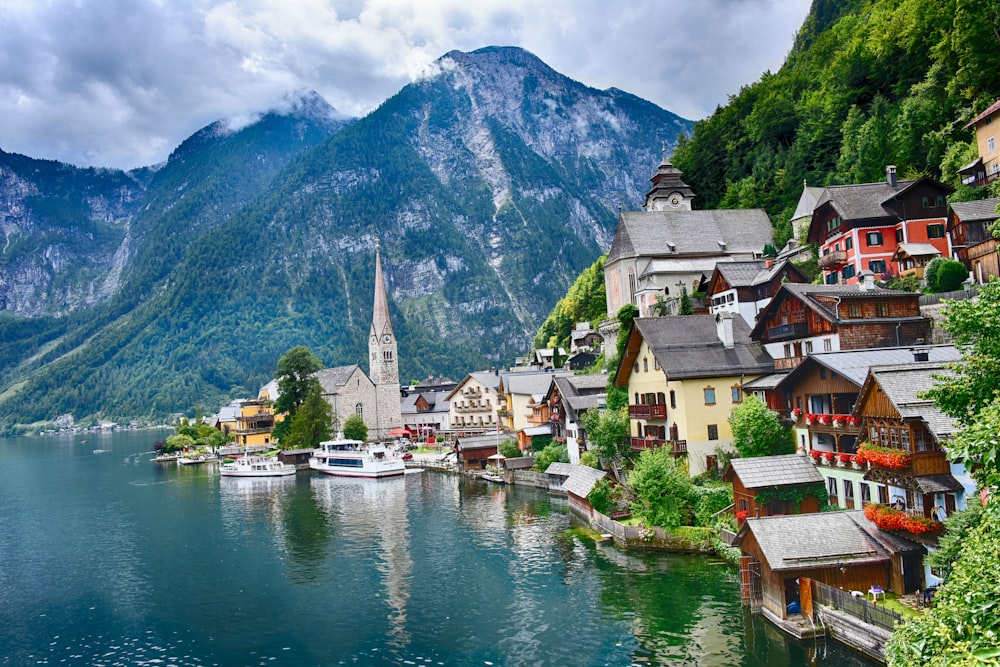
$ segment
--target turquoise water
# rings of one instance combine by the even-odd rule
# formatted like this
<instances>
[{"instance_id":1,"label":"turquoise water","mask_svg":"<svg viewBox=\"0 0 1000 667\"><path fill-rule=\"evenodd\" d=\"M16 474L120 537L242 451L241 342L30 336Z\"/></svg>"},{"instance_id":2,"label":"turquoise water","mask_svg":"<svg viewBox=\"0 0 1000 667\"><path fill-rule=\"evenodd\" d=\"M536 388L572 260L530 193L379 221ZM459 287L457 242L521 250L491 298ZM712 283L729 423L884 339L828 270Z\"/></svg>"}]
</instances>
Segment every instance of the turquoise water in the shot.
<instances>
[{"instance_id":1,"label":"turquoise water","mask_svg":"<svg viewBox=\"0 0 1000 667\"><path fill-rule=\"evenodd\" d=\"M505 488L429 471L383 481L345 480L302 472L294 477L256 480L220 478L213 467L151 464L151 443L164 434L137 432L0 440L0 665L679 665L726 666L872 665L836 644L795 642L741 609L736 573L716 559L628 553L575 536L566 502L538 490Z\"/></svg>"}]
</instances>

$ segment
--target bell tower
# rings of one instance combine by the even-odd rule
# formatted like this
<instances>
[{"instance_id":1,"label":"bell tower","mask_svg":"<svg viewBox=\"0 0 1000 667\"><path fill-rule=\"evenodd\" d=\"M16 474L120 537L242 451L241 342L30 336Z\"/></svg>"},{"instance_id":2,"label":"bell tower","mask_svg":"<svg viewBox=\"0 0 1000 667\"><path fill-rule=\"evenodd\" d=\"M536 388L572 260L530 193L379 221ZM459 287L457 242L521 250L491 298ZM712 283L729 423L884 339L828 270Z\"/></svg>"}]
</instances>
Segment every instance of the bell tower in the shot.
<instances>
[{"instance_id":1,"label":"bell tower","mask_svg":"<svg viewBox=\"0 0 1000 667\"><path fill-rule=\"evenodd\" d=\"M379 439L388 438L391 430L402 426L397 348L397 341L394 334L390 318L381 263L379 239L375 241L376 259L373 316L369 339L369 376L375 386L376 396L376 432L373 436Z\"/></svg>"}]
</instances>

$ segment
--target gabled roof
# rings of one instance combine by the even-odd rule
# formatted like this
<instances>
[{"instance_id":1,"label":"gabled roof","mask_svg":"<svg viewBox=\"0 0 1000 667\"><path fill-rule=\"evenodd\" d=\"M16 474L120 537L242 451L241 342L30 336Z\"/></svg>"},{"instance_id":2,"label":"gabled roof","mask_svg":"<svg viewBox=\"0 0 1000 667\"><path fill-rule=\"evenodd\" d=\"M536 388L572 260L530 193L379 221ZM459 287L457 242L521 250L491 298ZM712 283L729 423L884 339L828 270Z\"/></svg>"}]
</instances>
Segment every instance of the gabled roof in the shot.
<instances>
[{"instance_id":1,"label":"gabled roof","mask_svg":"<svg viewBox=\"0 0 1000 667\"><path fill-rule=\"evenodd\" d=\"M713 272L712 280L716 279L713 273L717 272L731 288L746 287L752 287L770 282L773 278L781 273L786 267L797 275L800 282L805 282L805 277L798 268L787 259L773 261L769 267L766 260L723 262L718 263Z\"/></svg>"},{"instance_id":2,"label":"gabled roof","mask_svg":"<svg viewBox=\"0 0 1000 667\"><path fill-rule=\"evenodd\" d=\"M751 337L759 337L769 318L779 307L783 300L789 298L798 299L822 318L835 324L850 321L849 318L838 317L837 313L815 297L819 296L837 298L842 301L846 300L880 298L919 299L919 295L909 292L875 287L867 291L860 289L860 285L821 285L784 283L766 307L758 314L756 323L750 334ZM878 318L883 321L907 321L920 319L920 316L892 317Z\"/></svg>"},{"instance_id":3,"label":"gabled roof","mask_svg":"<svg viewBox=\"0 0 1000 667\"><path fill-rule=\"evenodd\" d=\"M724 479L731 482L734 476L738 476L744 488L751 489L809 484L823 484L825 480L808 457L792 454L788 455L731 459L724 474Z\"/></svg>"},{"instance_id":4,"label":"gabled roof","mask_svg":"<svg viewBox=\"0 0 1000 667\"><path fill-rule=\"evenodd\" d=\"M766 212L761 209L732 209L728 210L681 210L624 212L620 214L617 231L606 261L606 265L623 258L642 256L726 255L736 253L759 253L773 236L773 228Z\"/></svg>"},{"instance_id":5,"label":"gabled roof","mask_svg":"<svg viewBox=\"0 0 1000 667\"><path fill-rule=\"evenodd\" d=\"M497 449L500 437L496 434L490 434L488 435L481 435L460 437L456 439L457 447L458 451L464 451L478 449Z\"/></svg>"},{"instance_id":6,"label":"gabled roof","mask_svg":"<svg viewBox=\"0 0 1000 667\"><path fill-rule=\"evenodd\" d=\"M542 371L511 373L503 373L503 380L504 389L507 394L533 396L546 394L554 378L560 376L571 375L571 372L558 370Z\"/></svg>"},{"instance_id":7,"label":"gabled roof","mask_svg":"<svg viewBox=\"0 0 1000 667\"><path fill-rule=\"evenodd\" d=\"M952 375L945 363L929 361L885 366L876 366L871 368L859 394L858 405L859 407L877 384L903 419L920 420L927 424L928 428L938 441L950 438L957 431L956 420L944 414L931 400L919 398L917 394L933 387L934 383L933 375Z\"/></svg>"},{"instance_id":8,"label":"gabled roof","mask_svg":"<svg viewBox=\"0 0 1000 667\"><path fill-rule=\"evenodd\" d=\"M562 485L564 490L581 498L586 498L597 481L604 478L608 474L604 471L598 470L582 465L573 465L573 469L568 478Z\"/></svg>"},{"instance_id":9,"label":"gabled roof","mask_svg":"<svg viewBox=\"0 0 1000 667\"><path fill-rule=\"evenodd\" d=\"M458 383L456 387L449 392L447 399L450 401L454 395L462 390L464 386L472 381L477 382L485 387L496 390L500 383L500 378L499 373L491 371L480 371L470 373Z\"/></svg>"},{"instance_id":10,"label":"gabled roof","mask_svg":"<svg viewBox=\"0 0 1000 667\"><path fill-rule=\"evenodd\" d=\"M684 316L636 318L616 376L616 384L624 386L639 349L639 339L644 340L651 349L668 380L766 374L774 370L773 360L760 343L749 340L749 327L740 315L732 316L734 346L725 348L719 338L715 314L700 314Z\"/></svg>"},{"instance_id":11,"label":"gabled roof","mask_svg":"<svg viewBox=\"0 0 1000 667\"><path fill-rule=\"evenodd\" d=\"M903 258L908 257L912 258L923 257L933 257L941 255L940 251L934 246L928 243L910 243L900 242L896 250L893 255L893 259Z\"/></svg>"},{"instance_id":12,"label":"gabled roof","mask_svg":"<svg viewBox=\"0 0 1000 667\"><path fill-rule=\"evenodd\" d=\"M890 550L864 528L860 522L867 522L862 511L846 511L748 518L737 535L736 544L741 544L748 534L753 534L771 570L778 571L824 568L883 562L890 560Z\"/></svg>"},{"instance_id":13,"label":"gabled roof","mask_svg":"<svg viewBox=\"0 0 1000 667\"><path fill-rule=\"evenodd\" d=\"M826 188L813 186L808 186L804 184L802 193L800 195L796 208L791 217L791 220L796 220L802 218L811 217L819 199L823 194Z\"/></svg>"},{"instance_id":14,"label":"gabled roof","mask_svg":"<svg viewBox=\"0 0 1000 667\"><path fill-rule=\"evenodd\" d=\"M574 467L572 464L563 462L552 462L545 471L546 474L568 477L572 472Z\"/></svg>"},{"instance_id":15,"label":"gabled roof","mask_svg":"<svg viewBox=\"0 0 1000 667\"><path fill-rule=\"evenodd\" d=\"M410 394L401 399L401 412L404 414L425 414L448 413L450 405L446 397L449 392L441 391L425 391L425 392ZM431 406L430 410L417 413L416 404L421 398Z\"/></svg>"},{"instance_id":16,"label":"gabled roof","mask_svg":"<svg viewBox=\"0 0 1000 667\"><path fill-rule=\"evenodd\" d=\"M360 366L356 364L323 369L314 374L319 381L324 392L328 394L337 394L339 391L356 372L360 370ZM369 378L362 371L362 375L371 382Z\"/></svg>"},{"instance_id":17,"label":"gabled roof","mask_svg":"<svg viewBox=\"0 0 1000 667\"><path fill-rule=\"evenodd\" d=\"M997 212L997 208L1000 203L1000 198L992 198L975 201L951 203L950 207L956 220L961 223L976 221L993 221L1000 218L1000 213Z\"/></svg>"},{"instance_id":18,"label":"gabled roof","mask_svg":"<svg viewBox=\"0 0 1000 667\"><path fill-rule=\"evenodd\" d=\"M913 363L915 346L927 352L929 361L939 363L957 361L961 358L961 353L952 345L929 345L866 349L812 353L793 369L778 383L778 387L787 388L809 373L816 364L822 366L845 378L860 388L864 383L871 367Z\"/></svg>"},{"instance_id":19,"label":"gabled roof","mask_svg":"<svg viewBox=\"0 0 1000 667\"><path fill-rule=\"evenodd\" d=\"M995 112L1000 111L1000 100L998 100L963 126L963 129L967 129Z\"/></svg>"},{"instance_id":20,"label":"gabled roof","mask_svg":"<svg viewBox=\"0 0 1000 667\"><path fill-rule=\"evenodd\" d=\"M558 392L564 406L567 410L567 415L575 420L579 413L589 408L596 407L606 399L606 390L608 378L607 374L587 374L556 377L553 384L545 398L550 401L554 390Z\"/></svg>"}]
</instances>

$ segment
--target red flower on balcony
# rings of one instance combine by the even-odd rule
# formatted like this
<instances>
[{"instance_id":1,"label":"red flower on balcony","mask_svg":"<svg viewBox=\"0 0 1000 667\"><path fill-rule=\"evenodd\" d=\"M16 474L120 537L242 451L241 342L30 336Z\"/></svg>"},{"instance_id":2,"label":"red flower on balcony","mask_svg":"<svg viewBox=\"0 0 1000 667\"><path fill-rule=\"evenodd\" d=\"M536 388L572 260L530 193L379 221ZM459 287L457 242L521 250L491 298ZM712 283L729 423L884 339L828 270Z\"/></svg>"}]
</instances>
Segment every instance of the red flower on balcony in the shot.
<instances>
[{"instance_id":1,"label":"red flower on balcony","mask_svg":"<svg viewBox=\"0 0 1000 667\"><path fill-rule=\"evenodd\" d=\"M834 456L834 452L822 452L821 455L824 461L828 464L832 462Z\"/></svg>"},{"instance_id":2,"label":"red flower on balcony","mask_svg":"<svg viewBox=\"0 0 1000 667\"><path fill-rule=\"evenodd\" d=\"M801 409L796 407L791 412L793 416L797 419L802 415L802 411Z\"/></svg>"},{"instance_id":3,"label":"red flower on balcony","mask_svg":"<svg viewBox=\"0 0 1000 667\"><path fill-rule=\"evenodd\" d=\"M915 535L938 532L943 528L941 522L920 516L914 516L900 510L896 510L883 505L871 504L864 507L865 517L884 531L905 531Z\"/></svg>"},{"instance_id":4,"label":"red flower on balcony","mask_svg":"<svg viewBox=\"0 0 1000 667\"><path fill-rule=\"evenodd\" d=\"M843 465L850 463L852 458L852 455L848 453L839 453L837 456L838 462Z\"/></svg>"},{"instance_id":5,"label":"red flower on balcony","mask_svg":"<svg viewBox=\"0 0 1000 667\"><path fill-rule=\"evenodd\" d=\"M815 414L810 413L806 413L804 417L806 425L811 425L814 420L815 420L816 416Z\"/></svg>"},{"instance_id":6,"label":"red flower on balcony","mask_svg":"<svg viewBox=\"0 0 1000 667\"><path fill-rule=\"evenodd\" d=\"M819 414L815 416L817 420L820 424L828 425L830 422L831 416L827 414Z\"/></svg>"},{"instance_id":7,"label":"red flower on balcony","mask_svg":"<svg viewBox=\"0 0 1000 667\"><path fill-rule=\"evenodd\" d=\"M748 512L744 510L739 510L741 511L736 512L735 517L736 515L737 520L741 522L746 520L747 516L748 516Z\"/></svg>"},{"instance_id":8,"label":"red flower on balcony","mask_svg":"<svg viewBox=\"0 0 1000 667\"><path fill-rule=\"evenodd\" d=\"M909 467L911 462L911 453L903 449L882 447L867 442L858 447L858 454L873 465L884 468L895 469L901 469Z\"/></svg>"},{"instance_id":9,"label":"red flower on balcony","mask_svg":"<svg viewBox=\"0 0 1000 667\"><path fill-rule=\"evenodd\" d=\"M810 455L814 461L818 462L822 453L818 450L815 450L815 449L810 451Z\"/></svg>"}]
</instances>

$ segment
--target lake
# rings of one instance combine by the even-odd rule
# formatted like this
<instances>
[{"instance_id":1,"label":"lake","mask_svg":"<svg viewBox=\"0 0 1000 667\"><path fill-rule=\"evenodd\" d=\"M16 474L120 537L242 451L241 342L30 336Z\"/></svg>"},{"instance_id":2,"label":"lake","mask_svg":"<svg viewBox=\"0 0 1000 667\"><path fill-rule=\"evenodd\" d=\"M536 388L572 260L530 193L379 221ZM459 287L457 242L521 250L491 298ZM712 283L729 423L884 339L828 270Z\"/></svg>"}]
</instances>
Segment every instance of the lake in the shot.
<instances>
[{"instance_id":1,"label":"lake","mask_svg":"<svg viewBox=\"0 0 1000 667\"><path fill-rule=\"evenodd\" d=\"M867 666L875 664L832 642L796 642L741 608L736 571L714 558L627 552L583 537L564 500L535 489L504 487L430 471L382 481L337 479L303 470L293 477L266 479L220 478L214 465L152 464L151 444L166 433L144 431L0 439L0 665L532 665Z\"/></svg>"}]
</instances>

